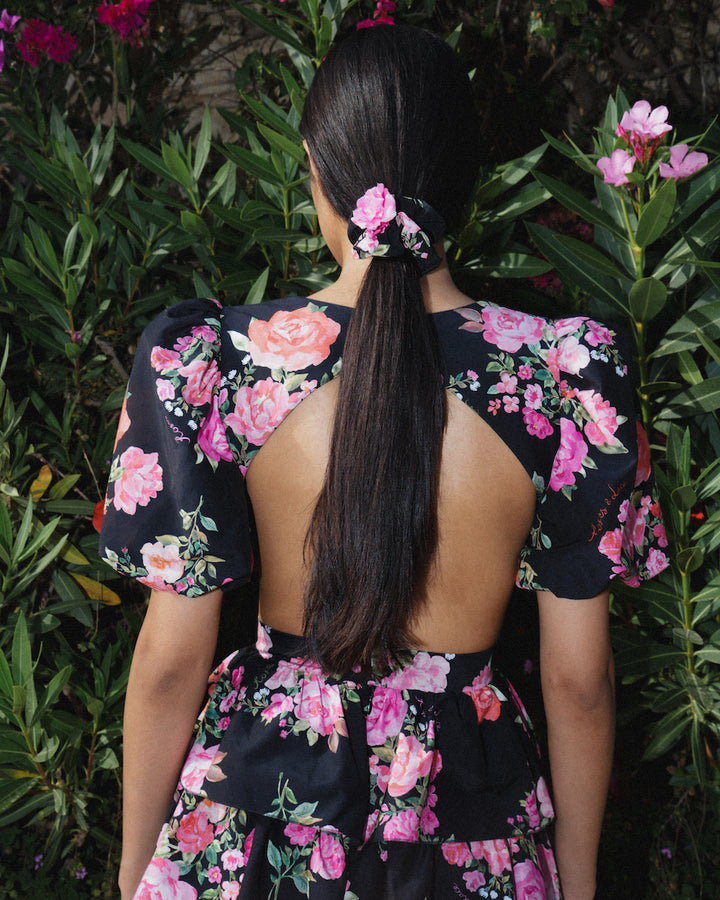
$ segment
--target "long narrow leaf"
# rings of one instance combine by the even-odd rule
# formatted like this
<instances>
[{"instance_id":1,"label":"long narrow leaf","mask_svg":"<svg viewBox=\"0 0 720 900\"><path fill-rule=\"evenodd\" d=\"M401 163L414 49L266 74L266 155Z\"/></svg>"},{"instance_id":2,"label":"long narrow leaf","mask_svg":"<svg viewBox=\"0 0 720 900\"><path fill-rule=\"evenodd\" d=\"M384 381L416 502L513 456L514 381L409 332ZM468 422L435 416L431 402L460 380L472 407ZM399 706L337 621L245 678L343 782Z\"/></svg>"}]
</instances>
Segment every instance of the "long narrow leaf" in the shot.
<instances>
[{"instance_id":1,"label":"long narrow leaf","mask_svg":"<svg viewBox=\"0 0 720 900\"><path fill-rule=\"evenodd\" d=\"M534 176L543 187L560 203L568 209L576 213L588 223L601 227L622 239L627 239L627 237L606 212L589 201L583 195L559 181L542 173L533 172Z\"/></svg>"}]
</instances>

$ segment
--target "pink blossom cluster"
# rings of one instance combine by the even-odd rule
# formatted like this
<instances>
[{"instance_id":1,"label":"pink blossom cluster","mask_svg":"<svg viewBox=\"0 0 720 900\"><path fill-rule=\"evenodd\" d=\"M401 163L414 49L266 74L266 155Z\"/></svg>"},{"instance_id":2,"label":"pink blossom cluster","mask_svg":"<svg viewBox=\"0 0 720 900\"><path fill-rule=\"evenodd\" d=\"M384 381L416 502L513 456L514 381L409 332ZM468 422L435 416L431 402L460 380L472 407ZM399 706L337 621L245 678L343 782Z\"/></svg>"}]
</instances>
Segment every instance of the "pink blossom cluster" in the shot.
<instances>
[{"instance_id":1,"label":"pink blossom cluster","mask_svg":"<svg viewBox=\"0 0 720 900\"><path fill-rule=\"evenodd\" d=\"M377 0L376 5L376 10L371 19L365 19L360 21L357 25L358 29L376 26L382 24L396 24L392 15L396 8L396 4L391 0Z\"/></svg>"},{"instance_id":2,"label":"pink blossom cluster","mask_svg":"<svg viewBox=\"0 0 720 900\"><path fill-rule=\"evenodd\" d=\"M10 33L14 32L15 28L22 17L8 14L7 10L5 8L0 15L0 31ZM4 40L0 38L0 72L2 72L4 65L5 50L4 45Z\"/></svg>"},{"instance_id":3,"label":"pink blossom cluster","mask_svg":"<svg viewBox=\"0 0 720 900\"><path fill-rule=\"evenodd\" d=\"M668 110L664 105L652 109L648 101L640 100L625 112L616 129L616 135L622 139L627 147L614 150L612 154L598 159L597 166L603 174L605 183L618 186L628 183L630 175L638 162L641 168L646 166L665 139L666 134L673 129L667 122ZM688 144L678 144L669 149L669 163L659 162L660 177L676 180L689 176L708 164L707 154L694 151L689 152Z\"/></svg>"},{"instance_id":4,"label":"pink blossom cluster","mask_svg":"<svg viewBox=\"0 0 720 900\"><path fill-rule=\"evenodd\" d=\"M122 0L114 4L103 3L96 8L98 20L101 24L106 24L119 35L122 40L136 47L141 46L143 41L149 34L148 10L152 0Z\"/></svg>"},{"instance_id":5,"label":"pink blossom cluster","mask_svg":"<svg viewBox=\"0 0 720 900\"><path fill-rule=\"evenodd\" d=\"M17 42L22 59L36 69L43 55L51 60L60 63L68 63L71 55L77 48L77 41L75 37L60 26L52 25L36 19L30 19L24 27ZM5 9L2 15L2 26L4 30L12 31L19 17L8 16ZM11 28L5 28L5 21L13 23Z\"/></svg>"}]
</instances>

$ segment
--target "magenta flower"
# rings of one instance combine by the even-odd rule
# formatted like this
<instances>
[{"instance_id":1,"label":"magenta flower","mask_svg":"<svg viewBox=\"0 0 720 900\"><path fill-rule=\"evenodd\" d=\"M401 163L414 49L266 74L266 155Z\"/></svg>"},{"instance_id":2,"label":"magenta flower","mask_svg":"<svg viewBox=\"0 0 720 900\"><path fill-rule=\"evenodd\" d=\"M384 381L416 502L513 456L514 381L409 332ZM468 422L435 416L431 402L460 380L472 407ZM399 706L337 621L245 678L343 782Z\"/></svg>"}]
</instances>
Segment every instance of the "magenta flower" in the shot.
<instances>
[{"instance_id":1,"label":"magenta flower","mask_svg":"<svg viewBox=\"0 0 720 900\"><path fill-rule=\"evenodd\" d=\"M367 232L374 238L386 228L387 224L396 217L396 206L394 197L383 184L379 183L367 191L358 201L355 209L351 217L351 221Z\"/></svg>"},{"instance_id":2,"label":"magenta flower","mask_svg":"<svg viewBox=\"0 0 720 900\"><path fill-rule=\"evenodd\" d=\"M372 19L366 19L361 21L356 25L357 29L371 27L382 24L395 24L392 14L396 8L395 0L377 0L376 5L376 10Z\"/></svg>"},{"instance_id":3,"label":"magenta flower","mask_svg":"<svg viewBox=\"0 0 720 900\"><path fill-rule=\"evenodd\" d=\"M610 157L603 157L598 160L597 166L603 174L605 183L617 186L628 183L627 175L633 170L636 158L623 149L616 149Z\"/></svg>"},{"instance_id":4,"label":"magenta flower","mask_svg":"<svg viewBox=\"0 0 720 900\"><path fill-rule=\"evenodd\" d=\"M36 68L41 60L41 55L45 55L51 60L60 63L68 63L71 55L77 48L77 41L75 37L60 26L54 26L36 19L31 19L23 29L18 42L18 47L23 61L29 63L31 67Z\"/></svg>"},{"instance_id":5,"label":"magenta flower","mask_svg":"<svg viewBox=\"0 0 720 900\"><path fill-rule=\"evenodd\" d=\"M662 177L678 180L693 174L708 164L708 156L704 153L695 151L688 153L688 145L683 143L670 147L670 163L659 163L659 172Z\"/></svg>"},{"instance_id":6,"label":"magenta flower","mask_svg":"<svg viewBox=\"0 0 720 900\"><path fill-rule=\"evenodd\" d=\"M141 46L143 40L149 36L149 23L147 19L148 10L152 0L121 0L115 4L109 4L105 2L96 8L98 20L101 24L106 24L119 35L121 39L133 46Z\"/></svg>"},{"instance_id":7,"label":"magenta flower","mask_svg":"<svg viewBox=\"0 0 720 900\"><path fill-rule=\"evenodd\" d=\"M7 9L3 9L0 15L0 29L9 33L14 31L17 24L20 20L22 16L16 15L10 15L7 11Z\"/></svg>"}]
</instances>

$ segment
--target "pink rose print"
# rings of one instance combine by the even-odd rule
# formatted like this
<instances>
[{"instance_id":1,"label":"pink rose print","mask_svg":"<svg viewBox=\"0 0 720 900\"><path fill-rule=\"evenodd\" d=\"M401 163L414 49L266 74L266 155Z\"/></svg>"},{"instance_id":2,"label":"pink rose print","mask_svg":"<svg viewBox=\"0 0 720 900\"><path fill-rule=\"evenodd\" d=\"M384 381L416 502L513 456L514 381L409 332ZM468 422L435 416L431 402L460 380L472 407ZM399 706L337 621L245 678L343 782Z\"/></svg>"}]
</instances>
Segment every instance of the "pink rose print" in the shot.
<instances>
[{"instance_id":1,"label":"pink rose print","mask_svg":"<svg viewBox=\"0 0 720 900\"><path fill-rule=\"evenodd\" d=\"M181 393L186 402L192 406L200 406L210 402L213 391L220 381L221 376L215 359L208 361L201 359L196 359L188 365L179 369L179 374L188 379L183 387Z\"/></svg>"},{"instance_id":2,"label":"pink rose print","mask_svg":"<svg viewBox=\"0 0 720 900\"><path fill-rule=\"evenodd\" d=\"M544 323L543 319L513 310L497 307L487 306L482 309L482 317L484 325L484 336L487 341L495 345L500 349L512 353L516 352L523 344L532 345L537 344L541 337Z\"/></svg>"},{"instance_id":3,"label":"pink rose print","mask_svg":"<svg viewBox=\"0 0 720 900\"><path fill-rule=\"evenodd\" d=\"M261 718L267 723L278 717L282 716L293 710L294 706L293 699L286 694L276 693L271 696L271 702L261 713Z\"/></svg>"},{"instance_id":4,"label":"pink rose print","mask_svg":"<svg viewBox=\"0 0 720 900\"><path fill-rule=\"evenodd\" d=\"M162 476L164 472L158 462L158 453L145 453L138 447L130 446L123 453L117 462L117 474L115 478L112 471L109 479L115 483L113 504L118 511L123 511L131 515L135 513L137 505L147 506L151 499L155 498L163 486Z\"/></svg>"},{"instance_id":5,"label":"pink rose print","mask_svg":"<svg viewBox=\"0 0 720 900\"><path fill-rule=\"evenodd\" d=\"M267 659L271 656L270 651L273 645L270 635L267 629L259 622L256 643L256 648L259 654L263 659Z\"/></svg>"},{"instance_id":6,"label":"pink rose print","mask_svg":"<svg viewBox=\"0 0 720 900\"><path fill-rule=\"evenodd\" d=\"M212 395L210 410L204 419L198 431L197 443L200 448L210 460L220 460L231 461L233 457L231 448L228 443L223 422L219 412L219 407L224 401L226 391L224 388L220 395Z\"/></svg>"},{"instance_id":7,"label":"pink rose print","mask_svg":"<svg viewBox=\"0 0 720 900\"><path fill-rule=\"evenodd\" d=\"M524 400L525 406L531 409L536 410L540 408L542 404L544 395L542 387L538 383L533 383L526 386L524 394Z\"/></svg>"},{"instance_id":8,"label":"pink rose print","mask_svg":"<svg viewBox=\"0 0 720 900\"><path fill-rule=\"evenodd\" d=\"M572 420L562 418L560 423L561 437L560 445L554 460L549 485L552 490L559 491L563 486L576 484L575 474L581 471L583 463L588 451L587 445Z\"/></svg>"},{"instance_id":9,"label":"pink rose print","mask_svg":"<svg viewBox=\"0 0 720 900\"><path fill-rule=\"evenodd\" d=\"M224 881L222 884L221 900L235 900L239 895L241 884L239 880L237 881Z\"/></svg>"},{"instance_id":10,"label":"pink rose print","mask_svg":"<svg viewBox=\"0 0 720 900\"><path fill-rule=\"evenodd\" d=\"M525 808L530 828L535 829L540 825L540 817L535 793L533 790L526 799L525 804Z\"/></svg>"},{"instance_id":11,"label":"pink rose print","mask_svg":"<svg viewBox=\"0 0 720 900\"><path fill-rule=\"evenodd\" d=\"M519 377L524 380L529 381L533 376L533 371L530 365L524 364L519 367L518 372Z\"/></svg>"},{"instance_id":12,"label":"pink rose print","mask_svg":"<svg viewBox=\"0 0 720 900\"><path fill-rule=\"evenodd\" d=\"M475 870L476 871L465 872L463 875L463 879L465 883L467 890L473 893L477 892L486 883L485 878L479 871Z\"/></svg>"},{"instance_id":13,"label":"pink rose print","mask_svg":"<svg viewBox=\"0 0 720 900\"><path fill-rule=\"evenodd\" d=\"M616 528L612 531L605 532L602 537L598 545L598 550L616 564L620 564L620 557L622 549L623 535L621 528Z\"/></svg>"},{"instance_id":14,"label":"pink rose print","mask_svg":"<svg viewBox=\"0 0 720 900\"><path fill-rule=\"evenodd\" d=\"M176 833L178 848L182 853L198 854L214 840L214 830L205 811L200 807L185 815L181 820Z\"/></svg>"},{"instance_id":15,"label":"pink rose print","mask_svg":"<svg viewBox=\"0 0 720 900\"><path fill-rule=\"evenodd\" d=\"M529 860L525 860L514 867L513 872L517 894L517 900L545 900L546 896L545 888L542 876L539 870L533 862Z\"/></svg>"},{"instance_id":16,"label":"pink rose print","mask_svg":"<svg viewBox=\"0 0 720 900\"><path fill-rule=\"evenodd\" d=\"M180 870L178 864L170 860L159 858L153 858L148 866L138 887L133 900L196 900L197 892L191 885L179 882Z\"/></svg>"},{"instance_id":17,"label":"pink rose print","mask_svg":"<svg viewBox=\"0 0 720 900\"><path fill-rule=\"evenodd\" d=\"M218 335L213 327L206 325L199 326L196 326L191 329L191 335L198 340L214 345L218 345Z\"/></svg>"},{"instance_id":18,"label":"pink rose print","mask_svg":"<svg viewBox=\"0 0 720 900\"><path fill-rule=\"evenodd\" d=\"M611 346L613 342L612 339L612 334L608 328L590 319L586 320L586 329L584 337L586 342L590 345L594 347L601 345Z\"/></svg>"},{"instance_id":19,"label":"pink rose print","mask_svg":"<svg viewBox=\"0 0 720 900\"><path fill-rule=\"evenodd\" d=\"M523 410L523 419L529 434L540 439L544 439L553 433L554 430L548 418L544 415L526 406Z\"/></svg>"},{"instance_id":20,"label":"pink rose print","mask_svg":"<svg viewBox=\"0 0 720 900\"><path fill-rule=\"evenodd\" d=\"M644 482L647 481L651 474L651 459L649 442L645 430L639 421L636 421L636 431L638 447L638 460L634 487L637 487Z\"/></svg>"},{"instance_id":21,"label":"pink rose print","mask_svg":"<svg viewBox=\"0 0 720 900\"><path fill-rule=\"evenodd\" d=\"M501 704L495 692L489 687L492 677L491 667L486 665L482 672L474 678L472 685L463 688L463 692L471 697L475 706L478 722L488 719L490 721L496 721L501 711Z\"/></svg>"},{"instance_id":22,"label":"pink rose print","mask_svg":"<svg viewBox=\"0 0 720 900\"><path fill-rule=\"evenodd\" d=\"M424 750L417 738L412 735L400 734L394 756L390 766L387 787L388 793L394 797L400 797L413 790L418 780L428 775L431 769L433 760L433 753Z\"/></svg>"},{"instance_id":23,"label":"pink rose print","mask_svg":"<svg viewBox=\"0 0 720 900\"><path fill-rule=\"evenodd\" d=\"M559 895L560 891L559 875L554 855L551 849L543 845L539 845L537 862L545 884L551 885L554 892Z\"/></svg>"},{"instance_id":24,"label":"pink rose print","mask_svg":"<svg viewBox=\"0 0 720 900\"><path fill-rule=\"evenodd\" d=\"M481 842L481 847L482 857L487 861L491 873L497 876L501 875L512 868L512 863L509 849L506 841L500 839L495 840L488 840Z\"/></svg>"},{"instance_id":25,"label":"pink rose print","mask_svg":"<svg viewBox=\"0 0 720 900\"><path fill-rule=\"evenodd\" d=\"M518 397L512 397L504 396L503 399L503 405L505 412L510 413L517 412L519 409L519 401Z\"/></svg>"},{"instance_id":26,"label":"pink rose print","mask_svg":"<svg viewBox=\"0 0 720 900\"><path fill-rule=\"evenodd\" d=\"M382 232L388 223L394 219L397 211L394 197L383 184L379 183L370 189L359 199L351 217L351 221L362 229L375 234Z\"/></svg>"},{"instance_id":27,"label":"pink rose print","mask_svg":"<svg viewBox=\"0 0 720 900\"><path fill-rule=\"evenodd\" d=\"M172 382L166 379L158 378L156 381L156 390L158 398L162 401L171 400L175 398L175 388Z\"/></svg>"},{"instance_id":28,"label":"pink rose print","mask_svg":"<svg viewBox=\"0 0 720 900\"><path fill-rule=\"evenodd\" d=\"M648 577L653 577L666 569L669 564L668 558L662 551L652 547L649 551L647 561L647 569Z\"/></svg>"},{"instance_id":29,"label":"pink rose print","mask_svg":"<svg viewBox=\"0 0 720 900\"><path fill-rule=\"evenodd\" d=\"M436 829L439 825L439 821L432 809L437 803L437 793L435 787L431 786L429 790L425 806L423 807L420 818L420 827L424 835L433 834ZM434 777L434 772L431 770L431 781ZM436 756L439 758L440 754L436 752Z\"/></svg>"},{"instance_id":30,"label":"pink rose print","mask_svg":"<svg viewBox=\"0 0 720 900\"><path fill-rule=\"evenodd\" d=\"M344 715L339 691L336 685L330 685L316 678L301 682L299 694L295 697L295 714L297 718L307 720L311 729L318 734L329 735L333 732L336 722Z\"/></svg>"},{"instance_id":31,"label":"pink rose print","mask_svg":"<svg viewBox=\"0 0 720 900\"><path fill-rule=\"evenodd\" d=\"M668 546L668 542L664 524L660 522L653 527L653 534L657 541L658 547L665 548Z\"/></svg>"},{"instance_id":32,"label":"pink rose print","mask_svg":"<svg viewBox=\"0 0 720 900\"><path fill-rule=\"evenodd\" d=\"M383 682L385 686L403 690L416 690L437 693L445 691L447 686L447 674L450 669L450 662L442 655L432 655L424 651L419 651L415 656L411 664L389 675Z\"/></svg>"},{"instance_id":33,"label":"pink rose print","mask_svg":"<svg viewBox=\"0 0 720 900\"><path fill-rule=\"evenodd\" d=\"M383 839L388 840L407 842L417 842L419 835L419 822L417 812L413 809L406 809L391 816L385 824L383 830Z\"/></svg>"},{"instance_id":34,"label":"pink rose print","mask_svg":"<svg viewBox=\"0 0 720 900\"><path fill-rule=\"evenodd\" d=\"M162 374L166 374L171 371L179 369L182 364L180 356L176 351L163 348L159 346L155 346L151 352L150 359L150 363L153 369L154 369Z\"/></svg>"},{"instance_id":35,"label":"pink rose print","mask_svg":"<svg viewBox=\"0 0 720 900\"><path fill-rule=\"evenodd\" d=\"M590 363L590 354L588 349L580 342L576 336L572 335L563 339L558 348L558 364L560 370L576 375Z\"/></svg>"},{"instance_id":36,"label":"pink rose print","mask_svg":"<svg viewBox=\"0 0 720 900\"><path fill-rule=\"evenodd\" d=\"M615 435L618 425L615 408L597 392L590 390L585 391L579 391L577 395L592 421L586 423L584 427L584 434L588 441L597 447L606 444L611 446L617 444Z\"/></svg>"},{"instance_id":37,"label":"pink rose print","mask_svg":"<svg viewBox=\"0 0 720 900\"><path fill-rule=\"evenodd\" d=\"M255 829L253 828L248 835L245 841L244 846L242 860L242 865L246 867L251 852L254 839Z\"/></svg>"},{"instance_id":38,"label":"pink rose print","mask_svg":"<svg viewBox=\"0 0 720 900\"><path fill-rule=\"evenodd\" d=\"M588 320L583 316L575 316L555 320L554 325L554 330L557 337L563 337L569 334L577 333L582 325Z\"/></svg>"},{"instance_id":39,"label":"pink rose print","mask_svg":"<svg viewBox=\"0 0 720 900\"><path fill-rule=\"evenodd\" d=\"M401 691L397 689L378 686L374 692L371 711L367 718L367 740L368 746L378 746L383 745L387 737L394 737L400 733L408 707L407 702L403 699Z\"/></svg>"},{"instance_id":40,"label":"pink rose print","mask_svg":"<svg viewBox=\"0 0 720 900\"><path fill-rule=\"evenodd\" d=\"M536 786L536 795L540 810L541 815L545 818L554 818L554 810L549 792L544 778L542 776L538 778Z\"/></svg>"},{"instance_id":41,"label":"pink rose print","mask_svg":"<svg viewBox=\"0 0 720 900\"><path fill-rule=\"evenodd\" d=\"M498 393L515 394L517 387L517 377L507 372L503 372L500 376L500 381L495 386Z\"/></svg>"},{"instance_id":42,"label":"pink rose print","mask_svg":"<svg viewBox=\"0 0 720 900\"><path fill-rule=\"evenodd\" d=\"M345 854L343 846L338 836L328 831L321 831L318 840L313 849L310 862L310 868L312 872L327 880L332 880L341 877L345 867Z\"/></svg>"},{"instance_id":43,"label":"pink rose print","mask_svg":"<svg viewBox=\"0 0 720 900\"><path fill-rule=\"evenodd\" d=\"M122 406L118 422L117 430L113 449L117 448L117 443L126 432L131 425L131 421L127 413L127 396L125 396Z\"/></svg>"},{"instance_id":44,"label":"pink rose print","mask_svg":"<svg viewBox=\"0 0 720 900\"><path fill-rule=\"evenodd\" d=\"M299 846L305 846L313 841L318 831L316 827L310 826L306 826L294 823L290 823L286 825L283 833L290 838L290 843Z\"/></svg>"},{"instance_id":45,"label":"pink rose print","mask_svg":"<svg viewBox=\"0 0 720 900\"><path fill-rule=\"evenodd\" d=\"M366 822L364 830L363 842L367 843L376 828L377 822L380 815L380 811L376 809L366 818Z\"/></svg>"},{"instance_id":46,"label":"pink rose print","mask_svg":"<svg viewBox=\"0 0 720 900\"><path fill-rule=\"evenodd\" d=\"M466 842L447 842L442 844L442 852L445 859L451 865L463 866L466 862L472 858L469 846Z\"/></svg>"},{"instance_id":47,"label":"pink rose print","mask_svg":"<svg viewBox=\"0 0 720 900\"><path fill-rule=\"evenodd\" d=\"M242 867L243 865L243 854L238 848L231 848L222 853L221 859L223 867L226 871L233 872Z\"/></svg>"},{"instance_id":48,"label":"pink rose print","mask_svg":"<svg viewBox=\"0 0 720 900\"><path fill-rule=\"evenodd\" d=\"M212 866L208 871L207 875L209 883L218 884L222 881L222 870L217 866Z\"/></svg>"},{"instance_id":49,"label":"pink rose print","mask_svg":"<svg viewBox=\"0 0 720 900\"><path fill-rule=\"evenodd\" d=\"M231 428L236 435L246 437L249 443L259 447L264 443L283 420L292 407L289 394L285 386L269 378L256 382L253 388L246 386L239 389L235 398L235 411L225 416L225 424Z\"/></svg>"},{"instance_id":50,"label":"pink rose print","mask_svg":"<svg viewBox=\"0 0 720 900\"><path fill-rule=\"evenodd\" d=\"M179 580L183 576L185 563L179 556L179 547L174 544L163 544L159 542L153 543L147 542L140 548L144 565L148 572L146 583L150 583L158 590L167 590L167 586Z\"/></svg>"},{"instance_id":51,"label":"pink rose print","mask_svg":"<svg viewBox=\"0 0 720 900\"><path fill-rule=\"evenodd\" d=\"M180 776L180 785L192 793L199 793L206 775L213 762L218 745L203 747L199 744L195 743L188 754Z\"/></svg>"},{"instance_id":52,"label":"pink rose print","mask_svg":"<svg viewBox=\"0 0 720 900\"><path fill-rule=\"evenodd\" d=\"M318 365L329 355L330 349L340 331L340 325L320 311L313 311L306 307L293 311L277 311L268 321L254 319L247 330L250 341L249 352L255 365L273 369L283 368L288 371L299 371L308 366Z\"/></svg>"}]
</instances>

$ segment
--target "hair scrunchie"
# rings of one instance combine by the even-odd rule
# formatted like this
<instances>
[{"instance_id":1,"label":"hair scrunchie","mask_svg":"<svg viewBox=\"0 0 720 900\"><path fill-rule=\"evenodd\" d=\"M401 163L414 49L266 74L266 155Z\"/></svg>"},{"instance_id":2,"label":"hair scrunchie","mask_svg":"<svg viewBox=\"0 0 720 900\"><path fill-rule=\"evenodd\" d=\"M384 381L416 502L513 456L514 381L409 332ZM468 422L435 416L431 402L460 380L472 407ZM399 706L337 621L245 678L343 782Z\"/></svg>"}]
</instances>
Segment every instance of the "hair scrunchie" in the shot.
<instances>
[{"instance_id":1,"label":"hair scrunchie","mask_svg":"<svg viewBox=\"0 0 720 900\"><path fill-rule=\"evenodd\" d=\"M391 258L410 254L415 262L421 276L437 268L442 262L433 245L442 237L445 230L445 221L430 205L421 200L405 197L395 197L383 184L378 183L359 199L348 226L348 236L353 246L353 253L356 258L366 258L372 256Z\"/></svg>"}]
</instances>

